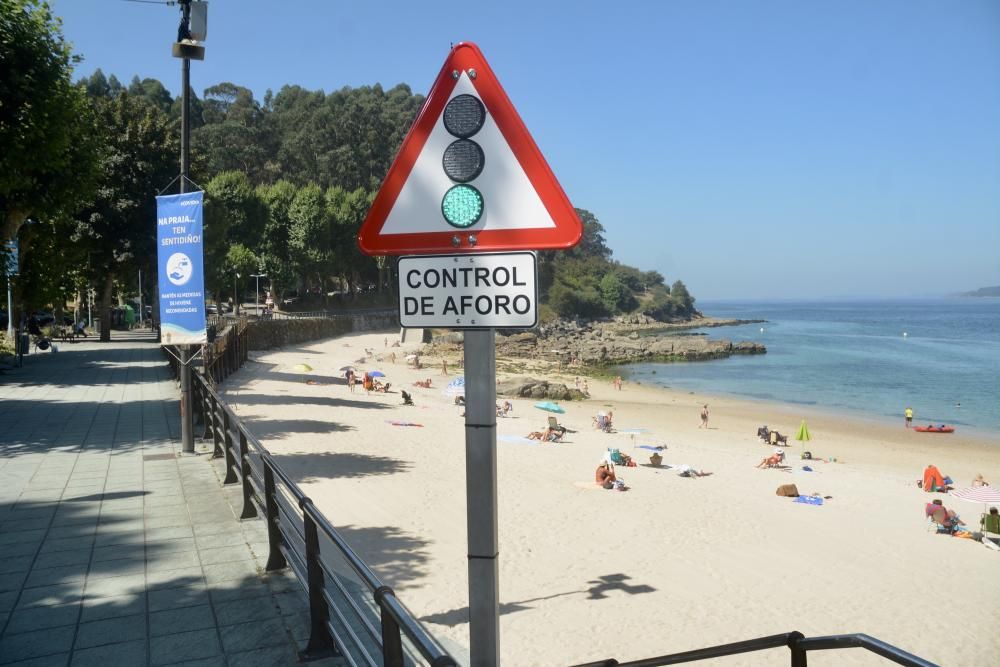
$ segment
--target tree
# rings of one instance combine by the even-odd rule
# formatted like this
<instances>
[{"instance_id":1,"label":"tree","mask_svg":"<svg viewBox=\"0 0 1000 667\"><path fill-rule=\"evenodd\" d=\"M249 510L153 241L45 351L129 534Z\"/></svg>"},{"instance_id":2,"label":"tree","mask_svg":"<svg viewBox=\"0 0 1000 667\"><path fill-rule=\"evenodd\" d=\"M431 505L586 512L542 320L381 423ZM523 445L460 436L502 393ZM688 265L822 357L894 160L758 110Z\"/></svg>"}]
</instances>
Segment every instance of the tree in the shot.
<instances>
[{"instance_id":1,"label":"tree","mask_svg":"<svg viewBox=\"0 0 1000 667\"><path fill-rule=\"evenodd\" d=\"M226 265L229 271L233 273L234 280L238 273L244 280L248 279L251 274L256 271L260 263L260 259L248 248L241 243L237 243L228 248L226 255ZM241 300L239 294L238 284L234 282L235 293L233 297L234 301L235 314L239 316L239 305Z\"/></svg>"},{"instance_id":2,"label":"tree","mask_svg":"<svg viewBox=\"0 0 1000 667\"><path fill-rule=\"evenodd\" d=\"M100 181L92 204L77 215L73 240L84 245L88 253L92 277L103 281L100 297L101 341L110 340L110 313L114 280L125 268L140 266L146 269L155 256L155 197L159 189L169 182L176 172L177 140L169 128L169 120L164 113L143 100L124 92L115 98L98 99L93 102L103 148L100 164Z\"/></svg>"},{"instance_id":3,"label":"tree","mask_svg":"<svg viewBox=\"0 0 1000 667\"><path fill-rule=\"evenodd\" d=\"M268 275L270 282L275 288L278 299L294 278L289 261L289 239L290 227L289 210L297 192L295 185L288 181L280 180L272 185L259 187L257 191L258 197L265 207L267 212L263 238L257 247L256 252L261 261L259 268Z\"/></svg>"},{"instance_id":4,"label":"tree","mask_svg":"<svg viewBox=\"0 0 1000 667\"><path fill-rule=\"evenodd\" d=\"M48 4L39 0L3 0L0 9L0 59L5 73L0 78L0 213L0 239L11 239L28 216L44 217L62 212L70 212L93 191L98 148L93 138L91 118L83 90L71 83L72 66L76 61L62 35L59 20L54 17Z\"/></svg>"},{"instance_id":5,"label":"tree","mask_svg":"<svg viewBox=\"0 0 1000 667\"><path fill-rule=\"evenodd\" d=\"M676 311L681 315L688 316L694 314L694 299L689 293L685 285L682 281L678 280L673 283L670 291L672 300L674 301Z\"/></svg>"},{"instance_id":6,"label":"tree","mask_svg":"<svg viewBox=\"0 0 1000 667\"><path fill-rule=\"evenodd\" d=\"M297 273L300 287L305 288L308 284L310 278L318 278L322 288L324 270L329 268L331 258L330 235L330 226L327 218L323 191L316 184L309 184L298 191L289 209L289 246L291 262Z\"/></svg>"}]
</instances>

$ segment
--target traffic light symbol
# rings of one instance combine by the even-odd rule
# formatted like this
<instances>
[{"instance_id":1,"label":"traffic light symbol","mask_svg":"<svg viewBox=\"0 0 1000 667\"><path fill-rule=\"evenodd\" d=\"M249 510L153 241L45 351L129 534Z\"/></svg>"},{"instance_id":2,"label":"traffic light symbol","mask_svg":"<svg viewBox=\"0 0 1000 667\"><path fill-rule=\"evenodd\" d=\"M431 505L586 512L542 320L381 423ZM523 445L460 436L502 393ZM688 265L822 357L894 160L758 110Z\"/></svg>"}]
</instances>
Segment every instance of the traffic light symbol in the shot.
<instances>
[{"instance_id":1,"label":"traffic light symbol","mask_svg":"<svg viewBox=\"0 0 1000 667\"><path fill-rule=\"evenodd\" d=\"M459 229L465 229L477 223L482 217L485 207L482 193L469 183L481 174L485 164L485 157L482 147L470 138L482 129L486 116L485 106L477 97L467 94L460 94L451 99L445 107L442 120L446 131L457 139L445 149L441 164L447 176L457 184L447 190L441 202L442 214L448 224Z\"/></svg>"}]
</instances>

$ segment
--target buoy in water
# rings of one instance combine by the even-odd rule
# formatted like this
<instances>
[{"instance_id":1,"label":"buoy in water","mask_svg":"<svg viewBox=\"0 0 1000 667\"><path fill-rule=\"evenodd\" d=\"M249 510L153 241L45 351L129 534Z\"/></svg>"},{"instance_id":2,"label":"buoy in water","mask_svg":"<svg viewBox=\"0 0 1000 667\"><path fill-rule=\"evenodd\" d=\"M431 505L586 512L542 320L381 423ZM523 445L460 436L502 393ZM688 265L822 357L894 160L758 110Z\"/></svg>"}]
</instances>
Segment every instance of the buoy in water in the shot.
<instances>
[{"instance_id":1,"label":"buoy in water","mask_svg":"<svg viewBox=\"0 0 1000 667\"><path fill-rule=\"evenodd\" d=\"M903 332L903 337L908 337L908 333L907 332Z\"/></svg>"},{"instance_id":2,"label":"buoy in water","mask_svg":"<svg viewBox=\"0 0 1000 667\"><path fill-rule=\"evenodd\" d=\"M764 327L760 328L760 332L764 332L764 328L762 328Z\"/></svg>"}]
</instances>

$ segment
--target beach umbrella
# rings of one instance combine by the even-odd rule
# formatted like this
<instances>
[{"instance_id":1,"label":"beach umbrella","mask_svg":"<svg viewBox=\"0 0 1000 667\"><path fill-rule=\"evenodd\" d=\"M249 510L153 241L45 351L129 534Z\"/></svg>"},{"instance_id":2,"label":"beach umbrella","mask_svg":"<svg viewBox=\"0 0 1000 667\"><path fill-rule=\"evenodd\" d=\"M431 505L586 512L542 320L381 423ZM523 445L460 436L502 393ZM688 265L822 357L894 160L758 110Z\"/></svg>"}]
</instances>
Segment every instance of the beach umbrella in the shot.
<instances>
[{"instance_id":1,"label":"beach umbrella","mask_svg":"<svg viewBox=\"0 0 1000 667\"><path fill-rule=\"evenodd\" d=\"M342 371L355 370L355 366L348 365L348 366L341 367L339 370Z\"/></svg>"},{"instance_id":2,"label":"beach umbrella","mask_svg":"<svg viewBox=\"0 0 1000 667\"><path fill-rule=\"evenodd\" d=\"M464 376L459 376L451 381L445 388L442 393L447 396L465 396L465 381Z\"/></svg>"},{"instance_id":3,"label":"beach umbrella","mask_svg":"<svg viewBox=\"0 0 1000 667\"><path fill-rule=\"evenodd\" d=\"M949 492L953 497L970 502L982 503L985 505L1000 505L1000 488L989 486L982 486L980 487L971 487L953 490Z\"/></svg>"},{"instance_id":4,"label":"beach umbrella","mask_svg":"<svg viewBox=\"0 0 1000 667\"><path fill-rule=\"evenodd\" d=\"M385 375L383 372L376 370L372 371L369 371L368 374L371 377L385 377Z\"/></svg>"},{"instance_id":5,"label":"beach umbrella","mask_svg":"<svg viewBox=\"0 0 1000 667\"><path fill-rule=\"evenodd\" d=\"M811 440L811 435L807 426L805 420L802 420L798 432L794 438L802 443L802 448L801 453L804 453L804 443Z\"/></svg>"},{"instance_id":6,"label":"beach umbrella","mask_svg":"<svg viewBox=\"0 0 1000 667\"><path fill-rule=\"evenodd\" d=\"M550 401L535 403L533 407L546 411L564 415L565 411L562 407L555 403Z\"/></svg>"},{"instance_id":7,"label":"beach umbrella","mask_svg":"<svg viewBox=\"0 0 1000 667\"><path fill-rule=\"evenodd\" d=\"M308 372L314 370L310 365L304 363L300 363L293 366L293 370L303 372Z\"/></svg>"}]
</instances>

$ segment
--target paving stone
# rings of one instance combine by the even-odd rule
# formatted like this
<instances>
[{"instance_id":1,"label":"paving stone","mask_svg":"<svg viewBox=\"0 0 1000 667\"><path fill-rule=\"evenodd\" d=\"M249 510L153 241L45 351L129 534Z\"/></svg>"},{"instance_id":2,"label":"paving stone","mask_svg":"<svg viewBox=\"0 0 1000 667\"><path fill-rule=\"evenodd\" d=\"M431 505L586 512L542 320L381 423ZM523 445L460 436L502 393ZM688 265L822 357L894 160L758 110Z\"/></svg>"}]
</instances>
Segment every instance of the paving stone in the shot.
<instances>
[{"instance_id":1,"label":"paving stone","mask_svg":"<svg viewBox=\"0 0 1000 667\"><path fill-rule=\"evenodd\" d=\"M236 546L217 548L200 549L198 554L203 565L216 565L240 561L246 561L250 554L249 549L244 544Z\"/></svg>"},{"instance_id":2,"label":"paving stone","mask_svg":"<svg viewBox=\"0 0 1000 667\"><path fill-rule=\"evenodd\" d=\"M76 649L87 648L142 639L146 638L146 614L136 614L138 615L127 616L81 623L78 628L75 644Z\"/></svg>"},{"instance_id":3,"label":"paving stone","mask_svg":"<svg viewBox=\"0 0 1000 667\"><path fill-rule=\"evenodd\" d=\"M22 571L20 572L16 572L0 574L0 592L13 591L19 590L21 589L29 573Z\"/></svg>"},{"instance_id":4,"label":"paving stone","mask_svg":"<svg viewBox=\"0 0 1000 667\"><path fill-rule=\"evenodd\" d=\"M160 555L179 551L182 552L194 552L196 548L196 543L193 537L166 540L158 540L147 545L147 552L151 558Z\"/></svg>"},{"instance_id":5,"label":"paving stone","mask_svg":"<svg viewBox=\"0 0 1000 667\"><path fill-rule=\"evenodd\" d=\"M146 611L146 597L144 593L132 593L126 595L87 599L83 600L80 621L82 623L143 613Z\"/></svg>"},{"instance_id":6,"label":"paving stone","mask_svg":"<svg viewBox=\"0 0 1000 667\"><path fill-rule=\"evenodd\" d=\"M243 579L222 582L211 586L209 590L213 603L227 602L233 600L243 600L261 597L270 597L271 591L266 585L258 580Z\"/></svg>"},{"instance_id":7,"label":"paving stone","mask_svg":"<svg viewBox=\"0 0 1000 667\"><path fill-rule=\"evenodd\" d=\"M5 574L30 570L34 560L33 556L27 555L12 557L0 561L0 574Z\"/></svg>"},{"instance_id":8,"label":"paving stone","mask_svg":"<svg viewBox=\"0 0 1000 667\"><path fill-rule=\"evenodd\" d=\"M0 545L0 559L4 560L21 556L30 556L33 558L39 549L39 543L36 541L17 543L4 545Z\"/></svg>"},{"instance_id":9,"label":"paving stone","mask_svg":"<svg viewBox=\"0 0 1000 667\"><path fill-rule=\"evenodd\" d=\"M129 575L95 579L88 577L84 593L89 598L112 597L145 590L145 576L140 574Z\"/></svg>"},{"instance_id":10,"label":"paving stone","mask_svg":"<svg viewBox=\"0 0 1000 667\"><path fill-rule=\"evenodd\" d=\"M97 563L103 561L110 561L127 559L140 560L145 559L145 548L142 542L132 544L127 543L95 548L93 551L92 562Z\"/></svg>"},{"instance_id":11,"label":"paving stone","mask_svg":"<svg viewBox=\"0 0 1000 667\"><path fill-rule=\"evenodd\" d=\"M69 662L71 653L59 653L12 663L12 667L65 667Z\"/></svg>"},{"instance_id":12,"label":"paving stone","mask_svg":"<svg viewBox=\"0 0 1000 667\"><path fill-rule=\"evenodd\" d=\"M0 533L0 546L22 543L40 543L45 536L47 530L43 529L35 530L24 530L11 533Z\"/></svg>"},{"instance_id":13,"label":"paving stone","mask_svg":"<svg viewBox=\"0 0 1000 667\"><path fill-rule=\"evenodd\" d=\"M254 598L251 604L244 600L236 600L225 602L218 602L213 605L219 627L244 623L252 621L260 621L272 619L278 617L280 613L272 598L267 597Z\"/></svg>"},{"instance_id":14,"label":"paving stone","mask_svg":"<svg viewBox=\"0 0 1000 667\"><path fill-rule=\"evenodd\" d=\"M177 527L158 528L154 527L146 530L147 540L163 541L181 538L188 538L194 535L192 528L189 526L175 526Z\"/></svg>"},{"instance_id":15,"label":"paving stone","mask_svg":"<svg viewBox=\"0 0 1000 667\"><path fill-rule=\"evenodd\" d=\"M95 543L95 549L125 544L136 545L143 545L145 537L143 530L117 530L111 529L102 532L96 536Z\"/></svg>"},{"instance_id":16,"label":"paving stone","mask_svg":"<svg viewBox=\"0 0 1000 667\"><path fill-rule=\"evenodd\" d=\"M88 575L90 579L100 579L130 575L139 575L143 573L145 568L145 562L140 558L129 558L96 562L92 564Z\"/></svg>"},{"instance_id":17,"label":"paving stone","mask_svg":"<svg viewBox=\"0 0 1000 667\"><path fill-rule=\"evenodd\" d=\"M5 634L2 641L3 652L2 660L6 662L15 662L68 651L71 647L76 628L72 625L51 628L16 634Z\"/></svg>"},{"instance_id":18,"label":"paving stone","mask_svg":"<svg viewBox=\"0 0 1000 667\"><path fill-rule=\"evenodd\" d=\"M98 647L73 651L70 667L99 667L135 665L146 665L147 645L146 640L138 640L129 642L110 644Z\"/></svg>"},{"instance_id":19,"label":"paving stone","mask_svg":"<svg viewBox=\"0 0 1000 667\"><path fill-rule=\"evenodd\" d=\"M153 572L160 571L184 569L189 569L200 574L201 570L201 566L198 553L193 551L186 552L174 551L175 552L162 553L157 556L150 557L147 561L147 571Z\"/></svg>"},{"instance_id":20,"label":"paving stone","mask_svg":"<svg viewBox=\"0 0 1000 667\"><path fill-rule=\"evenodd\" d=\"M152 612L207 604L210 600L209 591L203 586L194 585L158 590L152 590L148 592L149 604L149 611Z\"/></svg>"},{"instance_id":21,"label":"paving stone","mask_svg":"<svg viewBox=\"0 0 1000 667\"><path fill-rule=\"evenodd\" d=\"M150 613L149 618L150 633L153 637L174 634L181 632L203 629L216 628L216 621L212 607L207 604L199 605Z\"/></svg>"},{"instance_id":22,"label":"paving stone","mask_svg":"<svg viewBox=\"0 0 1000 667\"><path fill-rule=\"evenodd\" d=\"M80 549L59 551L41 554L37 557L34 568L46 568L70 565L86 565L90 561L92 549L88 548Z\"/></svg>"},{"instance_id":23,"label":"paving stone","mask_svg":"<svg viewBox=\"0 0 1000 667\"><path fill-rule=\"evenodd\" d=\"M208 549L239 546L246 544L245 539L242 532L236 533L228 533L197 536L195 539L199 549Z\"/></svg>"},{"instance_id":24,"label":"paving stone","mask_svg":"<svg viewBox=\"0 0 1000 667\"><path fill-rule=\"evenodd\" d=\"M79 603L83 595L84 580L66 582L56 585L28 589L24 589L17 601L17 608L22 608Z\"/></svg>"},{"instance_id":25,"label":"paving stone","mask_svg":"<svg viewBox=\"0 0 1000 667\"><path fill-rule=\"evenodd\" d=\"M87 572L87 565L73 565L51 568L39 568L31 571L24 584L25 589L33 588L51 586L75 582L82 582L86 576Z\"/></svg>"},{"instance_id":26,"label":"paving stone","mask_svg":"<svg viewBox=\"0 0 1000 667\"><path fill-rule=\"evenodd\" d=\"M164 665L189 660L213 657L222 653L217 633L214 628L184 632L152 638L150 642L150 660L153 665Z\"/></svg>"},{"instance_id":27,"label":"paving stone","mask_svg":"<svg viewBox=\"0 0 1000 667\"><path fill-rule=\"evenodd\" d=\"M175 570L152 570L147 572L146 576L147 588L150 590L161 590L186 586L198 586L205 587L206 582L200 569L186 568Z\"/></svg>"},{"instance_id":28,"label":"paving stone","mask_svg":"<svg viewBox=\"0 0 1000 667\"><path fill-rule=\"evenodd\" d=\"M219 630L226 653L246 651L271 646L286 644L290 641L281 618L274 618L268 620L258 621L223 627Z\"/></svg>"},{"instance_id":29,"label":"paving stone","mask_svg":"<svg viewBox=\"0 0 1000 667\"><path fill-rule=\"evenodd\" d=\"M19 609L12 612L5 630L5 634L14 634L28 632L66 625L74 625L78 622L81 608L79 604L65 605Z\"/></svg>"},{"instance_id":30,"label":"paving stone","mask_svg":"<svg viewBox=\"0 0 1000 667\"><path fill-rule=\"evenodd\" d=\"M85 535L85 536L57 539L48 538L43 543L39 553L44 554L61 551L69 551L93 548L94 540L94 535Z\"/></svg>"},{"instance_id":31,"label":"paving stone","mask_svg":"<svg viewBox=\"0 0 1000 667\"><path fill-rule=\"evenodd\" d=\"M238 653L228 653L229 664L244 667L280 667L298 664L300 661L295 648L291 644L284 646L276 646ZM316 663L309 662L310 667Z\"/></svg>"}]
</instances>

